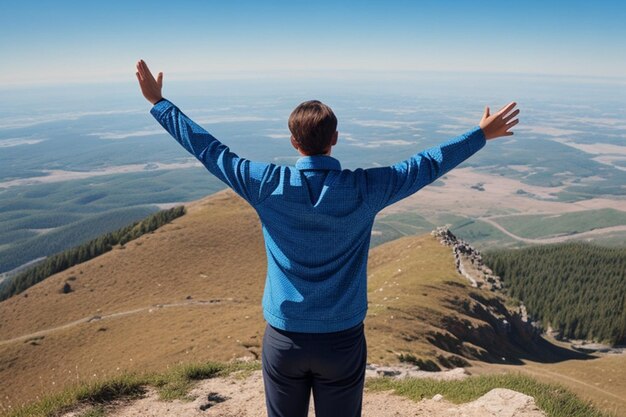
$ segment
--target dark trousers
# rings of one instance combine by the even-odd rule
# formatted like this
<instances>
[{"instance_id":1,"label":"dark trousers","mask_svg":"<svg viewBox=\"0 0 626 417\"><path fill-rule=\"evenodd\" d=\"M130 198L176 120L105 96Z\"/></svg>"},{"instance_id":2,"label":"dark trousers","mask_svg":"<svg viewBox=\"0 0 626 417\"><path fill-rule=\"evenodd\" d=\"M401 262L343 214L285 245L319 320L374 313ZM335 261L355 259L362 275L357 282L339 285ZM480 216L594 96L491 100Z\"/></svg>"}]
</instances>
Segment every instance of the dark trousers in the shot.
<instances>
[{"instance_id":1,"label":"dark trousers","mask_svg":"<svg viewBox=\"0 0 626 417\"><path fill-rule=\"evenodd\" d=\"M262 367L268 417L307 417L311 390L313 394L316 417L361 417L361 412L367 353L363 322L356 326L339 332L325 333L309 333L289 332L267 325L264 334L262 352Z\"/></svg>"}]
</instances>

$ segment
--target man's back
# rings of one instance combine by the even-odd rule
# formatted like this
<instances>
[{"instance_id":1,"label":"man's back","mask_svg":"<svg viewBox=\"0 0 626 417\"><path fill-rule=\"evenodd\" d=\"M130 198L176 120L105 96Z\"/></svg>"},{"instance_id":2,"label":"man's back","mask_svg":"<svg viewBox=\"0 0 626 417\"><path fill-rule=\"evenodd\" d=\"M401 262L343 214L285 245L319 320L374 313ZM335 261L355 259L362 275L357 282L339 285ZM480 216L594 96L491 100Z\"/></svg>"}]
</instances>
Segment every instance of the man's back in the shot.
<instances>
[{"instance_id":1,"label":"man's back","mask_svg":"<svg viewBox=\"0 0 626 417\"><path fill-rule=\"evenodd\" d=\"M329 156L302 157L294 167L280 167L277 172L279 179L276 189L256 206L262 224L268 258L268 271L263 303L265 319L273 326L291 331L312 332L330 332L349 328L359 323L364 319L367 307L366 265L372 225L376 213L367 205L366 198L358 184L358 177L353 171L341 170L339 161Z\"/></svg>"},{"instance_id":2,"label":"man's back","mask_svg":"<svg viewBox=\"0 0 626 417\"><path fill-rule=\"evenodd\" d=\"M385 207L416 192L462 162L485 145L483 130L477 127L438 146L427 149L393 166L366 169L342 170L338 160L328 155L302 156L293 167L250 161L233 153L223 144L190 119L168 100L162 99L150 110L154 117L178 142L201 161L206 168L251 204L257 212L262 224L268 263L263 305L265 320L274 327L294 332L324 333L347 329L363 321L367 310L367 259L372 226L376 214Z\"/></svg>"}]
</instances>

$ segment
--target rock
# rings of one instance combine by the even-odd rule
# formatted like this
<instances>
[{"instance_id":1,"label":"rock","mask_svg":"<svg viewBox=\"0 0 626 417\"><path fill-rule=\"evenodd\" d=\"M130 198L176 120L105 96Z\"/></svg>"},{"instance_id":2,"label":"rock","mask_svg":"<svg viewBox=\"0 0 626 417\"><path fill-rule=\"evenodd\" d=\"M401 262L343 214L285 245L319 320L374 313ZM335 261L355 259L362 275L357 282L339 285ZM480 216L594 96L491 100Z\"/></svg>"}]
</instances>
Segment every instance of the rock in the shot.
<instances>
[{"instance_id":1,"label":"rock","mask_svg":"<svg viewBox=\"0 0 626 417\"><path fill-rule=\"evenodd\" d=\"M427 371L421 370L418 366L401 363L403 364L396 364L393 366L380 366L376 364L366 364L366 378L387 377L396 379L411 378L426 378L440 380L457 380L466 378L469 374L465 369L461 367L443 371Z\"/></svg>"},{"instance_id":2,"label":"rock","mask_svg":"<svg viewBox=\"0 0 626 417\"><path fill-rule=\"evenodd\" d=\"M67 294L73 291L73 290L68 282L65 282L62 288L61 288L59 292L63 294Z\"/></svg>"},{"instance_id":3,"label":"rock","mask_svg":"<svg viewBox=\"0 0 626 417\"><path fill-rule=\"evenodd\" d=\"M441 394L435 394L437 395L433 396L432 400L435 401L439 402L440 401L444 398L443 397Z\"/></svg>"},{"instance_id":4,"label":"rock","mask_svg":"<svg viewBox=\"0 0 626 417\"><path fill-rule=\"evenodd\" d=\"M378 374L378 375L385 376L396 376L401 374L403 372L400 370L389 367L381 367L376 370Z\"/></svg>"},{"instance_id":5,"label":"rock","mask_svg":"<svg viewBox=\"0 0 626 417\"><path fill-rule=\"evenodd\" d=\"M522 415L528 417L542 417L546 415L536 406L534 398L530 396L511 390L503 388L495 388L476 400L467 404L463 407L465 411L473 412L477 415L488 417L494 416L503 417L514 417Z\"/></svg>"}]
</instances>

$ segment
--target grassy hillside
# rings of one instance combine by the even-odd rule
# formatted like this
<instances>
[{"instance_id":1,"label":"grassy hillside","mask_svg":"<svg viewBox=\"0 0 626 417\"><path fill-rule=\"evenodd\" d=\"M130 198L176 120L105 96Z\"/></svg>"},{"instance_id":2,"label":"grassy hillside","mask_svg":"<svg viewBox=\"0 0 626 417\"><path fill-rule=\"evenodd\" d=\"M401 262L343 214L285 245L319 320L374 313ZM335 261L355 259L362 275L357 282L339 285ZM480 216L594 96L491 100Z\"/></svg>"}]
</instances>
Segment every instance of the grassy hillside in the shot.
<instances>
[{"instance_id":1,"label":"grassy hillside","mask_svg":"<svg viewBox=\"0 0 626 417\"><path fill-rule=\"evenodd\" d=\"M101 255L110 250L116 245L122 246L142 235L153 231L171 220L184 214L184 206L180 205L169 209L162 210L150 215L139 221L134 222L112 232L102 234L96 238L67 250L49 256L36 265L28 268L21 267L22 271L6 279L11 282L0 288L0 301L4 300L21 292L56 273L63 271L73 266L87 261ZM65 293L71 291L71 287L68 282L64 289Z\"/></svg>"},{"instance_id":2,"label":"grassy hillside","mask_svg":"<svg viewBox=\"0 0 626 417\"><path fill-rule=\"evenodd\" d=\"M225 191L186 205L187 213L159 229L89 261L52 276L21 294L0 303L0 380L12 382L0 385L0 395L4 406L21 404L79 382L88 383L134 371L163 372L180 363L222 361L244 356L259 358L265 323L262 316L261 301L265 280L266 262L260 226L254 210L232 192ZM546 347L532 334L524 333L522 326L504 307L505 300L495 294L471 288L456 271L452 251L428 234L398 239L371 249L369 264L369 311L365 322L368 341L368 363L395 363L402 360L438 368L477 362L521 364L528 358L544 361L560 360L564 352ZM65 294L60 291L69 279L74 291ZM501 326L505 319L511 326Z\"/></svg>"}]
</instances>

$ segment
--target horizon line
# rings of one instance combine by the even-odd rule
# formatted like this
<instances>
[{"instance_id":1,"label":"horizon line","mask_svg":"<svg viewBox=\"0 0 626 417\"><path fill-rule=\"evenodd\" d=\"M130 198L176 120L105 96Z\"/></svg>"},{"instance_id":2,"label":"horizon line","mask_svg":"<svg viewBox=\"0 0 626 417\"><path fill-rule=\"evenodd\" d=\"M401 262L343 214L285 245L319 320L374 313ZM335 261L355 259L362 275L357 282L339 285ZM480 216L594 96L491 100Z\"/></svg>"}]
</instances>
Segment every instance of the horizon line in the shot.
<instances>
[{"instance_id":1,"label":"horizon line","mask_svg":"<svg viewBox=\"0 0 626 417\"><path fill-rule=\"evenodd\" d=\"M320 77L330 80L344 80L347 75L354 81L364 81L370 79L394 81L386 78L392 75L401 75L408 79L416 75L433 75L439 78L454 76L489 76L556 79L566 81L578 80L583 81L610 84L626 84L626 76L612 76L569 74L546 72L513 72L469 70L465 71L449 70L391 70L377 69L363 70L341 69L317 69L315 70L238 70L209 72L211 71L197 71L175 72L166 79L167 82L216 81L238 81L260 79L272 79L281 77L283 81ZM104 78L100 77L100 81L87 80L83 78L75 80L41 80L30 82L18 81L0 82L0 89L15 89L31 87L56 87L82 85L96 85L136 83L136 79L132 71L128 71L133 76L122 73L116 73ZM354 79L355 75L362 78Z\"/></svg>"}]
</instances>

